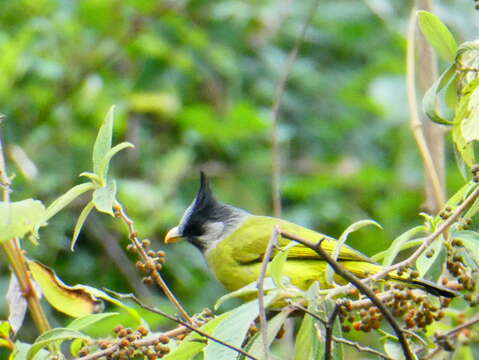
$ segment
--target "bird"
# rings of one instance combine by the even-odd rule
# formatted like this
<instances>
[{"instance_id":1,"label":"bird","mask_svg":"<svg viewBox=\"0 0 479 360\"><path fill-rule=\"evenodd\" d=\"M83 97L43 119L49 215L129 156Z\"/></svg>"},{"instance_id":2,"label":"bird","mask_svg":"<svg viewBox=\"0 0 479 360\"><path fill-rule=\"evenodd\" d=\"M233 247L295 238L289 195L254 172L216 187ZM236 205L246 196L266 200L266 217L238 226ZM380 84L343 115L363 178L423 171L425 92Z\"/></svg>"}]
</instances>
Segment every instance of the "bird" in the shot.
<instances>
[{"instance_id":1,"label":"bird","mask_svg":"<svg viewBox=\"0 0 479 360\"><path fill-rule=\"evenodd\" d=\"M257 280L261 273L261 268L265 253L275 227L289 233L316 243L321 241L321 247L327 252L331 254L336 247L338 240L302 226L276 217L254 215L245 210L218 201L212 191L209 180L205 174L201 171L199 189L193 201L185 211L178 225L169 230L163 240L167 245L184 239L199 249L216 278L229 291L235 291ZM291 284L302 290L306 290L317 280L322 290L332 287L326 276L327 262L311 248L298 244L289 248L287 258L283 268L283 275L289 277ZM360 279L380 272L384 268L365 255L349 246L342 245L337 260L347 270ZM414 288L420 288L431 294L450 298L457 296L456 292L424 279L414 279L406 274L393 273L388 276L393 280ZM277 245L283 249L291 240L279 236ZM339 284L347 284L346 280L335 274L334 281Z\"/></svg>"}]
</instances>

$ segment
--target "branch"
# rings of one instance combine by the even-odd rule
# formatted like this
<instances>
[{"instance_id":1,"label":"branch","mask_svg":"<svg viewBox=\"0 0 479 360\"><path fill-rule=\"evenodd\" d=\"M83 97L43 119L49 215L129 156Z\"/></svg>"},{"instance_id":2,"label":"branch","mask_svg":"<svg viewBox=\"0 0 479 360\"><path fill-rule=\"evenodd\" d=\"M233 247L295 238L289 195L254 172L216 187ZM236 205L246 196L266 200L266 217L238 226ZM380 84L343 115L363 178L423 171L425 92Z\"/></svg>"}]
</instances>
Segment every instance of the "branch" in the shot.
<instances>
[{"instance_id":1,"label":"branch","mask_svg":"<svg viewBox=\"0 0 479 360\"><path fill-rule=\"evenodd\" d=\"M350 272L345 269L326 252L321 246L323 239L316 244L309 241L288 233L282 232L281 235L286 238L300 243L314 250L332 267L336 274L337 274L349 282L361 292L367 296L379 309L392 327L398 338L402 348L402 350L407 360L411 360L415 358L411 350L402 330L389 310L373 292L370 288L366 286L363 282Z\"/></svg>"},{"instance_id":2,"label":"branch","mask_svg":"<svg viewBox=\"0 0 479 360\"><path fill-rule=\"evenodd\" d=\"M281 214L280 174L281 172L280 159L279 136L279 122L278 118L279 110L282 98L286 85L287 80L305 37L306 32L316 12L316 9L319 4L319 0L314 0L307 19L302 28L299 36L296 41L294 46L288 56L287 62L284 68L283 73L278 83L275 96L273 100L272 111L272 181L273 205L274 215L280 218Z\"/></svg>"},{"instance_id":3,"label":"branch","mask_svg":"<svg viewBox=\"0 0 479 360\"><path fill-rule=\"evenodd\" d=\"M134 226L134 222L128 217L120 203L116 201L114 208L115 217L119 218L127 225L130 239L135 246L146 266L146 268L151 274L153 279L162 290L169 300L176 308L184 319L191 323L193 323L191 318L182 306L173 293L168 287L157 268L155 263L145 250L138 237L138 233Z\"/></svg>"},{"instance_id":4,"label":"branch","mask_svg":"<svg viewBox=\"0 0 479 360\"><path fill-rule=\"evenodd\" d=\"M188 329L219 344L229 348L250 359L254 360L258 360L257 358L251 355L240 348L236 347L206 333L195 326L190 322L186 322L171 315L155 307L142 303L135 295L131 294L122 294L109 290L107 291L113 294L120 299L128 299L132 300L140 306L145 309L149 311L160 315L183 326Z\"/></svg>"},{"instance_id":5,"label":"branch","mask_svg":"<svg viewBox=\"0 0 479 360\"><path fill-rule=\"evenodd\" d=\"M270 239L262 262L260 275L257 282L258 296L259 311L260 321L262 331L262 335L264 356L265 360L269 360L268 338L267 333L267 324L265 308L264 303L264 281L266 274L267 268L272 255L273 249L277 243L277 240L280 232L279 228L275 225L272 235Z\"/></svg>"},{"instance_id":6,"label":"branch","mask_svg":"<svg viewBox=\"0 0 479 360\"><path fill-rule=\"evenodd\" d=\"M333 341L351 346L357 349L358 351L363 352L371 353L372 354L380 357L386 360L394 360L394 359L382 353L381 352L366 346L363 346L356 342L351 341L344 338L340 338L333 336Z\"/></svg>"},{"instance_id":7,"label":"branch","mask_svg":"<svg viewBox=\"0 0 479 360\"><path fill-rule=\"evenodd\" d=\"M479 196L479 187L476 188L451 215L448 219L441 224L433 233L423 239L422 243L411 256L401 262L385 268L381 271L361 281L364 285L372 281L383 278L392 271L411 266L417 259L432 243L435 240L451 226L457 219ZM339 287L328 292L328 298L331 298L347 292L351 291L353 285L349 284L344 286Z\"/></svg>"},{"instance_id":8,"label":"branch","mask_svg":"<svg viewBox=\"0 0 479 360\"><path fill-rule=\"evenodd\" d=\"M169 338L176 337L191 331L185 326L181 326L177 328L160 334L152 338L144 339L140 339L133 342L132 345L137 348L140 348L157 344L160 338L166 336ZM82 357L76 358L76 360L95 360L111 354L115 352L120 349L119 343L115 343L107 348Z\"/></svg>"},{"instance_id":9,"label":"branch","mask_svg":"<svg viewBox=\"0 0 479 360\"><path fill-rule=\"evenodd\" d=\"M341 306L339 303L336 303L335 307L328 320L326 324L325 325L326 330L325 339L325 354L324 359L326 360L330 360L332 359L333 351L332 347L333 337L334 324L337 317L339 313Z\"/></svg>"}]
</instances>

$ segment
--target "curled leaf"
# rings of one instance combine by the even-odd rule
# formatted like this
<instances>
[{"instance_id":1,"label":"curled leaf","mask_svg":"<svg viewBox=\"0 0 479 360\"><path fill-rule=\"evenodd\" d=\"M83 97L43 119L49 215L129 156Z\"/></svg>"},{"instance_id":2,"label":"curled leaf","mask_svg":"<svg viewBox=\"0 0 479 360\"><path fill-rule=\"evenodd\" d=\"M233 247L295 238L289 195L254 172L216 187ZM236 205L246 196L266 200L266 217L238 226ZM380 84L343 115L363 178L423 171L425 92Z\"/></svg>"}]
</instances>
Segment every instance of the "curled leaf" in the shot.
<instances>
[{"instance_id":1,"label":"curled leaf","mask_svg":"<svg viewBox=\"0 0 479 360\"><path fill-rule=\"evenodd\" d=\"M47 301L57 310L73 317L80 317L99 312L103 310L103 305L102 301L92 294L92 292L79 285L75 286L68 286L58 277L52 269L36 261L29 260L28 264L34 279L40 286Z\"/></svg>"}]
</instances>

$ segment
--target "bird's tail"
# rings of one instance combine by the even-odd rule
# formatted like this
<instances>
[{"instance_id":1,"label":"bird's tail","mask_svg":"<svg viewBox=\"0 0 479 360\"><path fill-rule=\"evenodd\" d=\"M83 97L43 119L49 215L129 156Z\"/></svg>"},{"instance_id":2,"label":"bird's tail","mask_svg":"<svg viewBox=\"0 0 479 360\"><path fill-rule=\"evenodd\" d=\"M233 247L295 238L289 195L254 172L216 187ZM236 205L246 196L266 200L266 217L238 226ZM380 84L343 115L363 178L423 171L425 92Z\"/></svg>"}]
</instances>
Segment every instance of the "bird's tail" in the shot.
<instances>
[{"instance_id":1,"label":"bird's tail","mask_svg":"<svg viewBox=\"0 0 479 360\"><path fill-rule=\"evenodd\" d=\"M392 275L391 279L399 281L406 284L411 287L419 288L425 291L430 294L437 296L442 296L448 298L453 298L459 295L459 293L455 291L430 281L423 279L411 279Z\"/></svg>"},{"instance_id":2,"label":"bird's tail","mask_svg":"<svg viewBox=\"0 0 479 360\"><path fill-rule=\"evenodd\" d=\"M400 275L396 272L391 272L389 275L389 279L402 283L409 287L422 289L428 293L437 296L441 296L451 298L461 295L457 292L435 283L424 279L413 279L409 277L409 275L405 273ZM365 262L361 262L343 261L342 264L348 270L358 277L362 278L366 277L366 274L374 274L379 272L385 268L377 264Z\"/></svg>"}]
</instances>

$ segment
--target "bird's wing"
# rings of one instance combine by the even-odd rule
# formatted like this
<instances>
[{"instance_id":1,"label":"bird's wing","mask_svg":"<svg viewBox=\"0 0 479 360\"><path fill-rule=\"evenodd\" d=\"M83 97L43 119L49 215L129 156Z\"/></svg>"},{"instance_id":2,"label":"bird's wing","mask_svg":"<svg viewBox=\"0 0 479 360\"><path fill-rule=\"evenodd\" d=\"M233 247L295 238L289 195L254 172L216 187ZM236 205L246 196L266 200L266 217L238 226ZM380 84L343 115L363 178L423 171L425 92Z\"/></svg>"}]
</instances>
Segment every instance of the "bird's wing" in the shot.
<instances>
[{"instance_id":1,"label":"bird's wing","mask_svg":"<svg viewBox=\"0 0 479 360\"><path fill-rule=\"evenodd\" d=\"M225 240L229 242L232 248L232 255L235 260L241 263L248 263L262 261L265 251L273 233L274 227L277 226L283 231L293 234L316 243L320 240L324 238L321 244L322 248L329 253L333 252L337 244L336 240L314 231L292 223L277 218L261 216L252 216L247 219ZM314 250L299 244L289 249L288 259L307 259L309 260L322 259ZM372 262L369 258L360 252L351 248L346 245L342 245L338 260L346 260ZM290 240L281 237L278 239L279 247L283 247L290 243Z\"/></svg>"}]
</instances>

